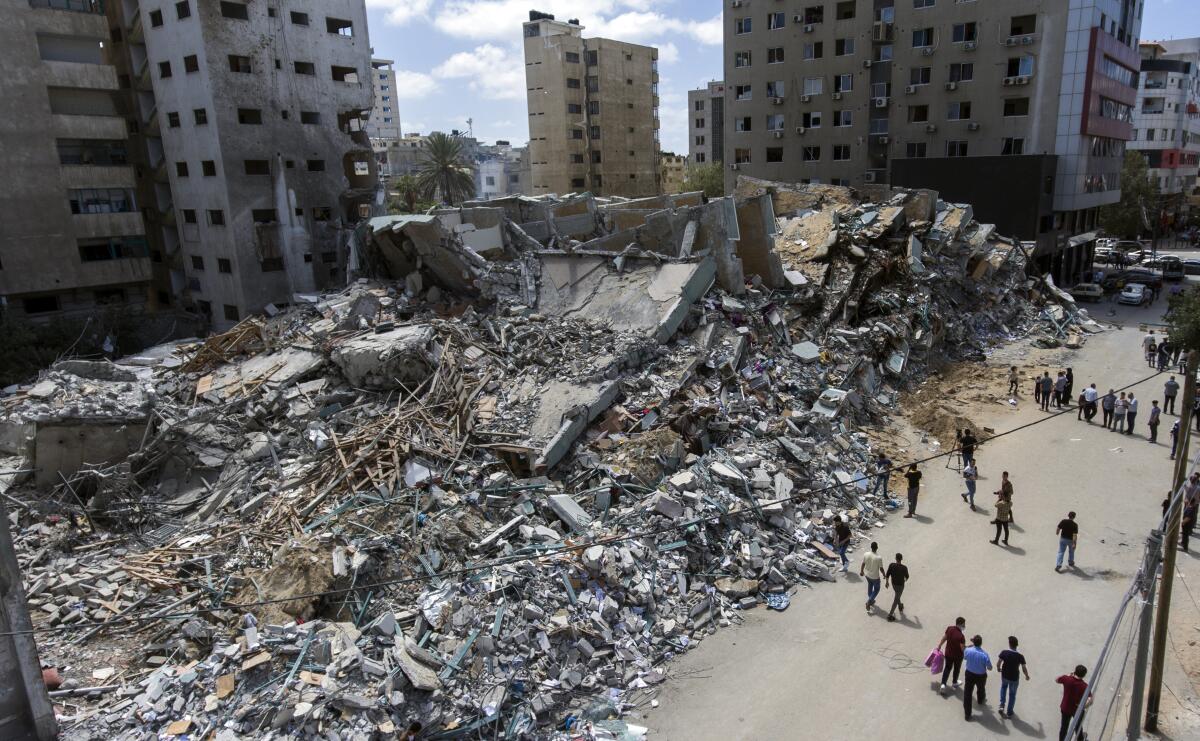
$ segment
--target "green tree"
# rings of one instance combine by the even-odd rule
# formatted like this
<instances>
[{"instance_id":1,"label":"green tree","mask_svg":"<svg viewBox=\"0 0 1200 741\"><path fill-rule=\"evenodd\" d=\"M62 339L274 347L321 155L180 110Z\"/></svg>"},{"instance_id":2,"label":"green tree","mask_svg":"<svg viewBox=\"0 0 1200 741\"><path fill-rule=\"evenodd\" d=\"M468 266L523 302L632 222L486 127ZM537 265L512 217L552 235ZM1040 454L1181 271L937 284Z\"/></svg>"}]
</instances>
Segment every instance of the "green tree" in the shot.
<instances>
[{"instance_id":1,"label":"green tree","mask_svg":"<svg viewBox=\"0 0 1200 741\"><path fill-rule=\"evenodd\" d=\"M1188 289L1169 298L1169 311L1167 317L1169 329L1168 335L1173 342L1181 342L1187 350L1200 350L1200 291Z\"/></svg>"},{"instance_id":2,"label":"green tree","mask_svg":"<svg viewBox=\"0 0 1200 741\"><path fill-rule=\"evenodd\" d=\"M1137 151L1129 150L1125 153L1121 174L1121 197L1119 202L1103 207L1100 214L1101 224L1107 234L1121 238L1134 239L1147 232L1143 215L1150 219L1156 218L1159 193L1157 182L1150 178L1144 156Z\"/></svg>"},{"instance_id":3,"label":"green tree","mask_svg":"<svg viewBox=\"0 0 1200 741\"><path fill-rule=\"evenodd\" d=\"M461 141L457 138L436 131L429 136L423 162L420 166L416 177L421 194L428 198L435 198L439 195L447 203L451 205L474 196L475 190L473 171L464 160Z\"/></svg>"},{"instance_id":4,"label":"green tree","mask_svg":"<svg viewBox=\"0 0 1200 741\"><path fill-rule=\"evenodd\" d=\"M695 165L688 168L683 183L683 191L687 192L694 191L703 191L707 197L720 197L724 195L724 175L722 167L719 163Z\"/></svg>"}]
</instances>

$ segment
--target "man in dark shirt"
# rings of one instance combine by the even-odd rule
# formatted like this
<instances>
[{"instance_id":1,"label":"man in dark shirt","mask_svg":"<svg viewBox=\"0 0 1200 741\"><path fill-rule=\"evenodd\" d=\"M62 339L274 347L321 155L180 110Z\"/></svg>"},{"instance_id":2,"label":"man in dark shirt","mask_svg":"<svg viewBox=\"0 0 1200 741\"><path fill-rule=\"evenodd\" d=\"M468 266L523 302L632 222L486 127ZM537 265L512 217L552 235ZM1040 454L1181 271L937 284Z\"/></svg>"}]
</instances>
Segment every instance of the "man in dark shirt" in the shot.
<instances>
[{"instance_id":1,"label":"man in dark shirt","mask_svg":"<svg viewBox=\"0 0 1200 741\"><path fill-rule=\"evenodd\" d=\"M944 655L945 661L939 694L943 694L947 688L947 682L952 672L953 686L957 687L961 684L959 679L966 641L963 631L965 627L965 618L959 616L953 625L947 627L943 636L938 645L939 650L945 645Z\"/></svg>"},{"instance_id":2,"label":"man in dark shirt","mask_svg":"<svg viewBox=\"0 0 1200 741\"><path fill-rule=\"evenodd\" d=\"M846 554L852 535L850 527L843 521L839 518L835 527L835 548L842 562L842 572L848 571L848 561Z\"/></svg>"},{"instance_id":3,"label":"man in dark shirt","mask_svg":"<svg viewBox=\"0 0 1200 741\"><path fill-rule=\"evenodd\" d=\"M919 487L922 474L917 468L917 464L912 463L904 475L907 480L907 494L909 506L908 513L903 517L910 518L914 516L919 492Z\"/></svg>"},{"instance_id":4,"label":"man in dark shirt","mask_svg":"<svg viewBox=\"0 0 1200 741\"><path fill-rule=\"evenodd\" d=\"M999 710L1001 716L1006 715L1011 718L1014 712L1015 700L1020 679L1020 673L1023 672L1027 681L1029 676L1025 657L1017 651L1018 639L1011 635L1008 639L1009 648L1000 652L998 659L998 666L1001 676L1001 684Z\"/></svg>"},{"instance_id":5,"label":"man in dark shirt","mask_svg":"<svg viewBox=\"0 0 1200 741\"><path fill-rule=\"evenodd\" d=\"M910 577L908 568L902 564L903 555L898 552L895 556L895 562L889 565L885 573L885 587L893 589L894 593L893 602L887 618L889 622L895 621L894 614L898 607L903 616L904 608L902 597L907 581Z\"/></svg>"},{"instance_id":6,"label":"man in dark shirt","mask_svg":"<svg viewBox=\"0 0 1200 741\"><path fill-rule=\"evenodd\" d=\"M875 463L875 482L870 493L872 497L877 493L881 493L886 497L888 493L888 482L892 465L892 461L886 457L884 453L880 452L877 457Z\"/></svg>"},{"instance_id":7,"label":"man in dark shirt","mask_svg":"<svg viewBox=\"0 0 1200 741\"><path fill-rule=\"evenodd\" d=\"M1064 552L1069 551L1068 564L1071 568L1075 566L1075 553L1079 529L1075 520L1076 512L1070 511L1066 519L1061 520L1056 529L1060 539L1055 570L1060 573Z\"/></svg>"},{"instance_id":8,"label":"man in dark shirt","mask_svg":"<svg viewBox=\"0 0 1200 741\"><path fill-rule=\"evenodd\" d=\"M978 441L969 429L963 432L960 442L961 455L964 463L964 465L973 463L974 459L974 454Z\"/></svg>"},{"instance_id":9,"label":"man in dark shirt","mask_svg":"<svg viewBox=\"0 0 1200 741\"><path fill-rule=\"evenodd\" d=\"M1087 673L1087 669L1082 665L1077 665L1073 674L1062 675L1054 681L1064 686L1060 706L1061 721L1059 735L1059 741L1065 741L1068 730L1072 719L1088 689L1088 683L1083 680ZM1084 708L1091 704L1091 697L1089 696ZM1081 728L1077 728L1078 736L1082 738ZM1080 718L1082 726L1082 714Z\"/></svg>"},{"instance_id":10,"label":"man in dark shirt","mask_svg":"<svg viewBox=\"0 0 1200 741\"><path fill-rule=\"evenodd\" d=\"M1175 414L1175 405L1177 396L1181 385L1176 381L1175 376L1170 376L1169 380L1164 385L1164 399L1163 408L1166 413L1171 414Z\"/></svg>"}]
</instances>

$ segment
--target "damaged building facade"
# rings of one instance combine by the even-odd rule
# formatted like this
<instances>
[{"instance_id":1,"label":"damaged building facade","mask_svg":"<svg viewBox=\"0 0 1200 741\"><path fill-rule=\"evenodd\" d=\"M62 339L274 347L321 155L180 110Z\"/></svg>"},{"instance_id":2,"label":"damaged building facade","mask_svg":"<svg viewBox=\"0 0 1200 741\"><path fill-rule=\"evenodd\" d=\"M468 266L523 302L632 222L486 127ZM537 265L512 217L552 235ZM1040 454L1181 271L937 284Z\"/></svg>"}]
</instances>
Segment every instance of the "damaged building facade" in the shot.
<instances>
[{"instance_id":1,"label":"damaged building facade","mask_svg":"<svg viewBox=\"0 0 1200 741\"><path fill-rule=\"evenodd\" d=\"M192 2L139 2L125 18L128 37L142 48L136 82L152 91L153 110L146 125L161 137L152 177L170 187L172 218L180 242L175 264L181 269L190 303L220 330L269 305L289 305L294 295L344 283L348 232L376 199L377 179L370 141L364 124L373 106L372 69L365 8L361 0L333 0L310 10L288 10L258 2Z\"/></svg>"},{"instance_id":2,"label":"damaged building facade","mask_svg":"<svg viewBox=\"0 0 1200 741\"><path fill-rule=\"evenodd\" d=\"M1137 96L1141 7L1132 0L1087 0L1047 3L1036 0L1012 0L1002 3L910 3L888 0L871 4L836 2L762 12L752 3L724 6L726 186L740 174L778 180L859 186L874 183L933 188L949 199L972 203L980 216L1008 234L1036 243L1034 263L1064 284L1073 284L1090 265L1099 207L1119 201L1121 164L1126 144L1132 137L1131 111Z\"/></svg>"}]
</instances>

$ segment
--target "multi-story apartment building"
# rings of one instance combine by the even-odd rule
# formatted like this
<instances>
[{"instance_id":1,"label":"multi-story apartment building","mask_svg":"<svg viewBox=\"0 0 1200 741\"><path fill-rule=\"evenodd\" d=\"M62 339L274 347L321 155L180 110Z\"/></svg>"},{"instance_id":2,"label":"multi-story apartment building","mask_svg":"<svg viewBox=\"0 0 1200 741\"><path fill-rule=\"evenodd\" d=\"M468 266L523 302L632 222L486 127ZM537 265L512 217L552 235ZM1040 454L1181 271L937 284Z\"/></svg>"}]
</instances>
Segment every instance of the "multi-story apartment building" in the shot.
<instances>
[{"instance_id":1,"label":"multi-story apartment building","mask_svg":"<svg viewBox=\"0 0 1200 741\"><path fill-rule=\"evenodd\" d=\"M1134 113L1134 137L1129 146L1145 154L1151 178L1155 180L1163 197L1160 209L1168 219L1182 217L1190 208L1190 197L1196 195L1197 177L1200 169L1200 38L1141 43L1141 73L1139 79L1138 100Z\"/></svg>"},{"instance_id":2,"label":"multi-story apartment building","mask_svg":"<svg viewBox=\"0 0 1200 741\"><path fill-rule=\"evenodd\" d=\"M689 164L721 163L723 157L724 139L724 106L725 86L723 81L712 81L706 87L688 91L689 137Z\"/></svg>"},{"instance_id":3,"label":"multi-story apartment building","mask_svg":"<svg viewBox=\"0 0 1200 741\"><path fill-rule=\"evenodd\" d=\"M108 55L109 28L100 0L4 0L0 39L0 57L6 72L0 79L0 166L7 183L0 190L0 299L11 316L34 318L95 312L98 307L115 304L139 307L156 302L141 202L138 197L118 73Z\"/></svg>"},{"instance_id":4,"label":"multi-story apartment building","mask_svg":"<svg viewBox=\"0 0 1200 741\"><path fill-rule=\"evenodd\" d=\"M578 20L556 21L552 15L530 11L530 21L524 24L524 49L528 103L532 195L589 191L595 194L640 197L655 195L659 190L659 141L657 49L603 38L584 38Z\"/></svg>"},{"instance_id":5,"label":"multi-story apartment building","mask_svg":"<svg viewBox=\"0 0 1200 741\"><path fill-rule=\"evenodd\" d=\"M131 120L146 134L153 179L169 188L186 291L194 305L220 330L269 305L289 304L295 295L342 282L348 229L364 215L378 185L366 124L372 106L371 61L363 0L331 0L306 9L236 1L111 0L121 6L120 19L133 73L130 84L139 109Z\"/></svg>"},{"instance_id":6,"label":"multi-story apartment building","mask_svg":"<svg viewBox=\"0 0 1200 741\"><path fill-rule=\"evenodd\" d=\"M524 195L528 186L527 147L512 147L509 141L499 140L493 145L484 145L478 146L473 165L475 173L477 199L487 199L513 195Z\"/></svg>"},{"instance_id":7,"label":"multi-story apartment building","mask_svg":"<svg viewBox=\"0 0 1200 741\"><path fill-rule=\"evenodd\" d=\"M371 77L374 94L373 107L367 125L368 134L376 157L379 174L382 179L391 179L390 151L395 149L402 136L400 119L397 101L396 81L393 60L379 59L371 59L372 68Z\"/></svg>"},{"instance_id":8,"label":"multi-story apartment building","mask_svg":"<svg viewBox=\"0 0 1200 741\"><path fill-rule=\"evenodd\" d=\"M663 194L682 193L687 173L689 157L668 152L661 154L660 167L660 180Z\"/></svg>"},{"instance_id":9,"label":"multi-story apartment building","mask_svg":"<svg viewBox=\"0 0 1200 741\"><path fill-rule=\"evenodd\" d=\"M791 10L764 0L726 0L724 14L726 109L725 161L730 182L740 172L767 178L857 185L882 183L937 188L945 198L972 202L978 215L1008 233L1037 243L1036 262L1061 280L1071 280L1087 267L1099 206L1119 200L1119 176L1125 144L1132 134L1131 113L1135 99L1142 0L1011 0L991 2L940 0L808 1Z\"/></svg>"}]
</instances>

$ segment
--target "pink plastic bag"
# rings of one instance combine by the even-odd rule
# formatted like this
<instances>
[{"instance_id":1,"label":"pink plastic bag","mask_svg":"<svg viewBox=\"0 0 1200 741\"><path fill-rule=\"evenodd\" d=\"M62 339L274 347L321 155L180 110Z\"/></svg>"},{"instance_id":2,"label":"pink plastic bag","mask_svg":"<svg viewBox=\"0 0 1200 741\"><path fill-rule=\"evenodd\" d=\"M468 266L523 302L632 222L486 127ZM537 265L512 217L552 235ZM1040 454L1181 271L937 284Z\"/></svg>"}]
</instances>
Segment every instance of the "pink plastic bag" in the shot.
<instances>
[{"instance_id":1,"label":"pink plastic bag","mask_svg":"<svg viewBox=\"0 0 1200 741\"><path fill-rule=\"evenodd\" d=\"M945 658L944 654L940 649L935 648L930 652L925 661L925 665L930 668L931 674L935 675L943 671Z\"/></svg>"}]
</instances>

